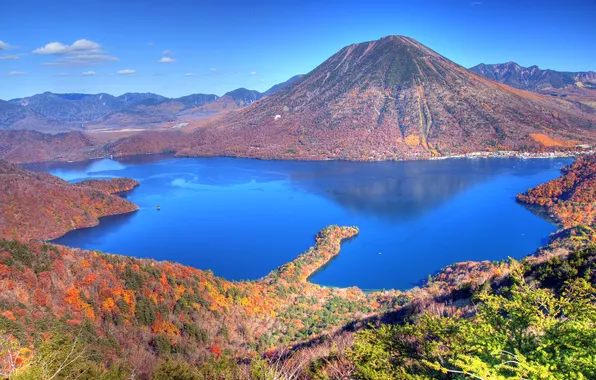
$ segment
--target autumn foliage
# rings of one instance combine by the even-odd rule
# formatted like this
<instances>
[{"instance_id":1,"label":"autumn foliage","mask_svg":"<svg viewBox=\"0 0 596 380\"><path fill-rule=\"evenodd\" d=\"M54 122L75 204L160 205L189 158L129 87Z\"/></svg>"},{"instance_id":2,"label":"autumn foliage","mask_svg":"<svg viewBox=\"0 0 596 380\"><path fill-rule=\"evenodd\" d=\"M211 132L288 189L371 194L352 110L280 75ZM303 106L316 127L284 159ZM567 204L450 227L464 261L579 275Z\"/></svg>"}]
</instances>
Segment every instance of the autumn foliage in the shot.
<instances>
[{"instance_id":1,"label":"autumn foliage","mask_svg":"<svg viewBox=\"0 0 596 380\"><path fill-rule=\"evenodd\" d=\"M51 239L56 238L71 230L78 228L95 226L99 223L98 218L104 216L131 212L138 209L136 205L120 197L109 194L116 192L130 190L139 183L130 179L97 180L88 181L78 184L71 184L54 176L44 173L34 173L0 160L0 230L0 236L6 238L13 238L22 240L37 239Z\"/></svg>"},{"instance_id":2,"label":"autumn foliage","mask_svg":"<svg viewBox=\"0 0 596 380\"><path fill-rule=\"evenodd\" d=\"M596 155L589 155L581 158L569 166L562 168L562 176L529 190L525 193L517 196L518 200L525 203L548 207L553 216L566 228L582 225L592 226L596 221Z\"/></svg>"},{"instance_id":3,"label":"autumn foliage","mask_svg":"<svg viewBox=\"0 0 596 380\"><path fill-rule=\"evenodd\" d=\"M188 362L197 364L221 355L224 351L245 356L291 342L295 343L313 338L324 332L329 332L349 322L393 306L390 293L386 294L383 302L376 294L366 295L358 289L330 289L306 282L307 277L338 253L341 241L357 233L356 228L332 226L320 232L313 247L293 261L260 280L243 282L232 282L216 277L209 271L203 271L173 263L111 255L37 242L22 243L14 240L0 240L0 287L3 291L0 300L0 332L11 331L22 346L34 350L38 334L51 333L53 326L65 331L85 329L93 332L97 340L89 343L93 346L110 343L111 349L100 349L104 362L122 359L134 364L133 354L149 358L175 353Z\"/></svg>"}]
</instances>

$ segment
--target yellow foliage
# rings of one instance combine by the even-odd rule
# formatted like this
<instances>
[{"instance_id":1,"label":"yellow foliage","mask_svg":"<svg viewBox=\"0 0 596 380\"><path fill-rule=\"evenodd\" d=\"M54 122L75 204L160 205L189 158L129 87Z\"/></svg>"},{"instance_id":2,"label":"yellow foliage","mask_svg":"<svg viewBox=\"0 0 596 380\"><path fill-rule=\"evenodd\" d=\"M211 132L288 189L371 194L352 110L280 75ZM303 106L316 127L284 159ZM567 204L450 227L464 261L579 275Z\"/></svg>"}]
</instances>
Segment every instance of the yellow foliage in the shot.
<instances>
[{"instance_id":1,"label":"yellow foliage","mask_svg":"<svg viewBox=\"0 0 596 380\"><path fill-rule=\"evenodd\" d=\"M104 311L113 311L115 308L115 303L114 299L110 297L103 301L101 308Z\"/></svg>"},{"instance_id":2,"label":"yellow foliage","mask_svg":"<svg viewBox=\"0 0 596 380\"><path fill-rule=\"evenodd\" d=\"M405 137L404 141L407 145L412 146L419 146L421 142L420 141L420 136L413 134L406 137Z\"/></svg>"}]
</instances>

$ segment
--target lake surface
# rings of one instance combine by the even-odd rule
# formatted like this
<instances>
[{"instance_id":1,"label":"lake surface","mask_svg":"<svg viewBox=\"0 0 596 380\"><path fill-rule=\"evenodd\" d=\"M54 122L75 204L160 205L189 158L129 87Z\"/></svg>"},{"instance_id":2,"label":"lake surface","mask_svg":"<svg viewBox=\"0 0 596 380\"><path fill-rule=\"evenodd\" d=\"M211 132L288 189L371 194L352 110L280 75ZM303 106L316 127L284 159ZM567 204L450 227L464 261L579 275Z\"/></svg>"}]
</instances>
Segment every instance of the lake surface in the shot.
<instances>
[{"instance_id":1,"label":"lake surface","mask_svg":"<svg viewBox=\"0 0 596 380\"><path fill-rule=\"evenodd\" d=\"M256 279L292 259L312 245L316 232L330 224L357 225L361 234L343 245L340 255L311 279L315 283L331 286L358 286L364 289L410 288L441 268L457 261L519 258L532 253L547 241L556 226L515 201L515 194L558 176L560 166L570 163L571 159L454 159L427 161L368 163L330 161L319 162L266 161L228 158L173 158L165 156L147 156L79 163L44 164L28 168L45 171L71 181L93 178L132 177L142 184L123 196L140 206L140 211L131 214L102 218L99 226L73 231L54 241L59 244L126 255L178 262L202 269L211 269L216 274L232 280Z\"/></svg>"}]
</instances>

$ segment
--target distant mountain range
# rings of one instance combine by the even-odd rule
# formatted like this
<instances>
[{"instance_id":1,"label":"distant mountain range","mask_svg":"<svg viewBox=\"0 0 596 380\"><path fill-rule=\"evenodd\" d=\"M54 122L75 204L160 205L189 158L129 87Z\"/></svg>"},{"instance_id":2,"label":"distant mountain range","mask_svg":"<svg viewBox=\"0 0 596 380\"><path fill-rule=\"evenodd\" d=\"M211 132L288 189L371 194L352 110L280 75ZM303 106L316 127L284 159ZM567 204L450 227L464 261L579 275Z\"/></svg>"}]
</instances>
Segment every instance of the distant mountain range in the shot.
<instances>
[{"instance_id":1,"label":"distant mountain range","mask_svg":"<svg viewBox=\"0 0 596 380\"><path fill-rule=\"evenodd\" d=\"M241 88L218 98L214 95L196 95L175 99L167 99L154 94L126 94L117 98L104 95L37 95L46 101L37 102L33 97L0 104L0 109L7 109L0 118L12 128L22 128L27 117L45 123L71 123L84 126L83 120L93 120L97 125L86 126L86 132L102 130L96 128L148 125L163 126L106 139L97 134L89 142L80 136L65 134L51 138L30 134L20 140L15 134L0 134L0 156L15 162L29 162L27 146L40 147L29 154L38 160L75 159L76 150L64 149L67 139L77 143L81 159L96 155L124 155L171 152L179 156L227 156L284 159L335 159L360 160L423 159L471 152L504 150L533 151L574 148L578 144L596 144L596 105L588 98L577 95L562 96L569 88L569 77L576 81L574 86L590 92L592 73L578 74L561 73L560 96L544 95L547 85L529 84L533 75L504 75L502 68L489 69L487 65L469 70L453 62L414 40L403 36L390 36L378 40L346 46L306 75L295 77L263 94ZM547 88L555 88L557 72L548 71L541 83L553 82ZM502 83L511 80L519 88L524 82L536 92L527 91ZM6 143L2 145L2 140L27 141L23 148ZM512 74L525 71L509 64ZM488 80L484 75L498 76Z\"/></svg>"},{"instance_id":2,"label":"distant mountain range","mask_svg":"<svg viewBox=\"0 0 596 380\"><path fill-rule=\"evenodd\" d=\"M230 109L242 108L265 96L269 96L290 83L297 77L293 77L289 81L275 85L264 93L241 88L228 92L221 97L211 94L193 94L177 98L168 98L154 93L127 93L116 97L109 94L56 94L51 92L5 101L0 100L0 129L29 129L47 132L61 132L71 130L84 130L91 126L109 127L114 126L120 127L156 124L175 121L180 113L189 110L194 110L211 103L233 104ZM204 112L203 115L211 115L216 112ZM211 106L211 111L218 108Z\"/></svg>"},{"instance_id":3,"label":"distant mountain range","mask_svg":"<svg viewBox=\"0 0 596 380\"><path fill-rule=\"evenodd\" d=\"M541 69L537 66L523 67L514 62L509 62L500 64L480 64L471 68L469 70L490 79L513 87L545 94L558 96L579 95L596 97L596 72L591 71L587 72L563 72L546 69Z\"/></svg>"}]
</instances>

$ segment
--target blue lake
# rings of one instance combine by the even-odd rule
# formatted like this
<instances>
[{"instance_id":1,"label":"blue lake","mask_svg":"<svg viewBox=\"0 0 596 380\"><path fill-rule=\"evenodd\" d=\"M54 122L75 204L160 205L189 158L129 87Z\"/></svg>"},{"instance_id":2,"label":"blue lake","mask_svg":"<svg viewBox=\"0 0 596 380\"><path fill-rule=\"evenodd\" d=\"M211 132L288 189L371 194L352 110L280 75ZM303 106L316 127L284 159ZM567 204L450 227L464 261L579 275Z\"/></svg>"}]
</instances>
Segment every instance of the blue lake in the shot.
<instances>
[{"instance_id":1,"label":"blue lake","mask_svg":"<svg viewBox=\"0 0 596 380\"><path fill-rule=\"evenodd\" d=\"M142 184L123 196L140 206L140 211L131 214L102 218L99 226L73 231L54 241L59 244L132 256L174 261L202 269L210 269L217 275L234 280L258 278L295 257L313 244L315 234L329 224L358 225L361 234L344 244L340 255L311 279L315 283L330 286L358 286L364 289L409 288L439 269L456 261L505 259L509 256L519 258L532 253L547 241L556 226L515 201L515 194L558 176L560 167L571 162L571 159L455 159L427 161L364 163L330 161L320 162L265 161L227 158L173 158L165 156L147 156L86 162L37 165L29 168L46 171L70 181L92 178L132 177Z\"/></svg>"}]
</instances>

